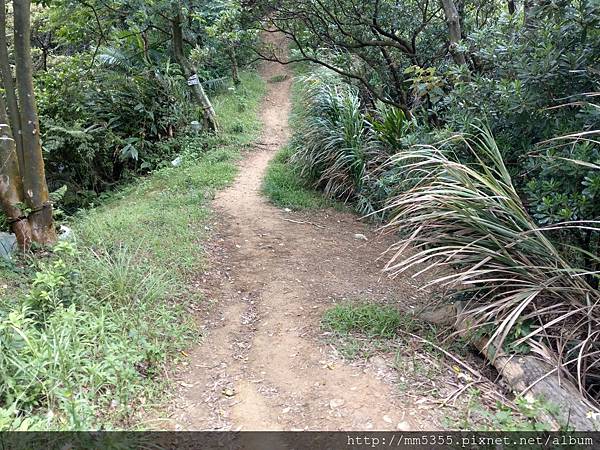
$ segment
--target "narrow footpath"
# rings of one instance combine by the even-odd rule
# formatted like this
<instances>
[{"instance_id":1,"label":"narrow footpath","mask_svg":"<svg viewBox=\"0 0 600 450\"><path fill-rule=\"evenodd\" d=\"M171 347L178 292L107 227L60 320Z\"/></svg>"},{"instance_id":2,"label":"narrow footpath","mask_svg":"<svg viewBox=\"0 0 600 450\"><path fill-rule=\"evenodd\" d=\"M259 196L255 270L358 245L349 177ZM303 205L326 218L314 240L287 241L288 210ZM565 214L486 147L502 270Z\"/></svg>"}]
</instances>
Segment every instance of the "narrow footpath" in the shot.
<instances>
[{"instance_id":1,"label":"narrow footpath","mask_svg":"<svg viewBox=\"0 0 600 450\"><path fill-rule=\"evenodd\" d=\"M202 277L212 312L202 325L204 336L200 345L191 352L187 369L179 374L178 389L160 427L181 430L412 430L440 428L438 413L398 389L392 362L377 358L358 364L345 362L323 338L320 323L323 312L337 302L345 300L386 300L401 307L416 291L415 282L409 279L389 280L381 274L382 261L376 261L391 242L351 214L330 210L307 214L284 211L270 204L261 194L261 184L269 161L289 139L290 88L292 75L287 67L274 63L264 63L260 71L266 82L281 74L287 76L283 82L271 82L261 110L263 132L255 150L247 154L234 185L218 194L214 202L217 223L215 236L208 246L210 268ZM267 38L277 45L283 45L278 36L272 35ZM367 239L356 239L360 233Z\"/></svg>"}]
</instances>

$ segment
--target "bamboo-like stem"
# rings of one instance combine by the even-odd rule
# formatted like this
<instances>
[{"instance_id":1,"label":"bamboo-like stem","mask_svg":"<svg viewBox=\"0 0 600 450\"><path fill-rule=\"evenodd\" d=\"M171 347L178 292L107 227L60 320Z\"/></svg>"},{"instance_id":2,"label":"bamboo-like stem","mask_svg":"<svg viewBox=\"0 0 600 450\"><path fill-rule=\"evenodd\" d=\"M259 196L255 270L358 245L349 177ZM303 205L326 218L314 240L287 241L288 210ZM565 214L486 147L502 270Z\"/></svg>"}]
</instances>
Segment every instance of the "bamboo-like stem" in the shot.
<instances>
[{"instance_id":1,"label":"bamboo-like stem","mask_svg":"<svg viewBox=\"0 0 600 450\"><path fill-rule=\"evenodd\" d=\"M8 120L4 98L0 95L0 206L8 219L12 230L16 236L18 244L21 249L27 249L31 241L31 229L19 205L23 202L23 187L18 165L18 161L14 141Z\"/></svg>"},{"instance_id":2,"label":"bamboo-like stem","mask_svg":"<svg viewBox=\"0 0 600 450\"><path fill-rule=\"evenodd\" d=\"M8 46L6 36L6 4L5 0L0 0L0 73L5 92L8 110L8 116L10 120L13 139L15 140L15 146L20 168L24 167L24 160L23 147L21 135L21 119L15 91L15 87L13 79L13 75L10 63L8 51Z\"/></svg>"},{"instance_id":3,"label":"bamboo-like stem","mask_svg":"<svg viewBox=\"0 0 600 450\"><path fill-rule=\"evenodd\" d=\"M52 210L46 181L44 164L41 145L38 114L34 93L32 68L31 47L30 0L14 0L14 41L16 69L16 81L20 110L24 163L21 169L25 196L25 200L31 211L28 218L32 231L32 238L35 242L48 243L56 240L56 235L53 224Z\"/></svg>"}]
</instances>

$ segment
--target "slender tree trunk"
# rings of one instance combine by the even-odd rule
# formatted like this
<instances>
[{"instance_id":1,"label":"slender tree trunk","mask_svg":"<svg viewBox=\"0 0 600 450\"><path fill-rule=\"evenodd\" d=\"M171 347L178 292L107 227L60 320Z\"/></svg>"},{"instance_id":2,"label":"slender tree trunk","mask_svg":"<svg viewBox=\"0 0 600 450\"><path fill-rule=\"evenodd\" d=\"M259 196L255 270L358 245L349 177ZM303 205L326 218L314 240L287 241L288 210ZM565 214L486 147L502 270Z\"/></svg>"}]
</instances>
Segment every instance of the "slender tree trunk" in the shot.
<instances>
[{"instance_id":1,"label":"slender tree trunk","mask_svg":"<svg viewBox=\"0 0 600 450\"><path fill-rule=\"evenodd\" d=\"M6 36L6 5L5 0L0 0L0 72L3 82L8 109L8 116L10 120L12 133L15 143L17 156L19 163L19 167L23 167L24 162L22 138L21 137L21 121L13 79L13 75L10 63L8 51L8 46Z\"/></svg>"},{"instance_id":2,"label":"slender tree trunk","mask_svg":"<svg viewBox=\"0 0 600 450\"><path fill-rule=\"evenodd\" d=\"M449 49L457 65L466 65L466 59L464 53L458 49L459 44L462 37L461 22L457 8L453 0L441 0L448 27L450 48Z\"/></svg>"},{"instance_id":3,"label":"slender tree trunk","mask_svg":"<svg viewBox=\"0 0 600 450\"><path fill-rule=\"evenodd\" d=\"M140 34L143 44L143 55L144 59L146 62L150 62L149 55L149 47L148 36L146 31L144 31Z\"/></svg>"},{"instance_id":4,"label":"slender tree trunk","mask_svg":"<svg viewBox=\"0 0 600 450\"><path fill-rule=\"evenodd\" d=\"M216 131L218 127L215 111L197 76L196 69L193 65L187 58L184 53L183 36L181 22L181 14L178 10L176 16L171 20L172 32L172 39L174 52L176 60L182 68L190 86L192 94L202 109L202 115L205 129L212 131Z\"/></svg>"},{"instance_id":5,"label":"slender tree trunk","mask_svg":"<svg viewBox=\"0 0 600 450\"><path fill-rule=\"evenodd\" d=\"M24 164L20 169L26 202L31 210L28 216L28 220L31 227L32 240L39 243L50 243L56 240L56 235L53 222L52 208L47 187L40 137L39 122L33 86L32 61L31 54L30 0L14 0L14 46L15 52L17 91L19 98L21 131L23 148L23 158Z\"/></svg>"},{"instance_id":6,"label":"slender tree trunk","mask_svg":"<svg viewBox=\"0 0 600 450\"><path fill-rule=\"evenodd\" d=\"M398 72L397 67L394 62L389 53L385 47L380 47L380 51L386 63L387 68L390 75L393 81L394 87L395 99L398 103L402 104L405 108L401 108L409 118L411 117L410 113L406 114L408 110L408 108L404 106L407 104L407 96L405 91L402 86L402 82L398 76Z\"/></svg>"},{"instance_id":7,"label":"slender tree trunk","mask_svg":"<svg viewBox=\"0 0 600 450\"><path fill-rule=\"evenodd\" d=\"M464 21L465 21L465 1L463 0L456 0L455 3L458 15L459 22L460 28L460 33L461 39L466 39L466 29Z\"/></svg>"},{"instance_id":8,"label":"slender tree trunk","mask_svg":"<svg viewBox=\"0 0 600 450\"><path fill-rule=\"evenodd\" d=\"M27 220L20 207L23 202L23 187L18 165L18 160L15 148L15 143L8 122L4 100L0 95L0 205L6 216L13 232L15 233L19 247L24 250L29 247L31 240L31 229Z\"/></svg>"},{"instance_id":9,"label":"slender tree trunk","mask_svg":"<svg viewBox=\"0 0 600 450\"><path fill-rule=\"evenodd\" d=\"M237 58L234 45L230 45L228 50L231 63L232 78L233 82L236 86L240 84L239 73Z\"/></svg>"}]
</instances>

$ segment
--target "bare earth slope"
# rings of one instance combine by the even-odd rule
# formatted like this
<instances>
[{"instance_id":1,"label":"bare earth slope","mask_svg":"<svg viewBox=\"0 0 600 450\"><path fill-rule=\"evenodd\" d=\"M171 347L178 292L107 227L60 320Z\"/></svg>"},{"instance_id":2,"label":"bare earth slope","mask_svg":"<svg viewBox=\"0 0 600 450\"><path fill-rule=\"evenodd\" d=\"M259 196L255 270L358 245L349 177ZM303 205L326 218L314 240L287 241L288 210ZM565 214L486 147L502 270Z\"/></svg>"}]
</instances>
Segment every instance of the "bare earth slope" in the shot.
<instances>
[{"instance_id":1,"label":"bare earth slope","mask_svg":"<svg viewBox=\"0 0 600 450\"><path fill-rule=\"evenodd\" d=\"M204 275L205 295L212 303L212 316L204 320L204 337L201 344L191 352L187 370L180 373L180 391L166 413L169 423L161 422L160 428L192 430L345 430L430 429L440 427L435 413L399 391L393 381L394 375L382 362L364 365L346 364L320 337L320 319L326 309L340 299L389 300L402 305L416 289L406 280L389 280L381 276L381 267L374 262L390 243L350 214L326 211L307 216L283 211L271 205L259 192L268 162L289 139L288 122L291 76L286 67L266 62L260 72L267 81L277 75L289 75L284 82L270 83L262 109L263 132L254 152L249 153L241 165L239 176L233 185L219 194L214 202L216 214L216 234L209 246L210 270ZM369 240L356 240L355 233L364 234ZM270 40L277 44L278 37L271 35Z\"/></svg>"}]
</instances>

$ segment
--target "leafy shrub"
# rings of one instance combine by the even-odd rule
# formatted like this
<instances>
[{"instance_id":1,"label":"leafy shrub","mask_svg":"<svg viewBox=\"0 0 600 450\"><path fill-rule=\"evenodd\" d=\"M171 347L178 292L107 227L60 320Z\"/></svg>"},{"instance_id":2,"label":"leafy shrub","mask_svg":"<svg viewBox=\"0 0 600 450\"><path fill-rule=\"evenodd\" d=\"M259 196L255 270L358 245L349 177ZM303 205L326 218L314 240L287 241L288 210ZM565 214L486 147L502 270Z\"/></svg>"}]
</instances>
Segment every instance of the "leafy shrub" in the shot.
<instances>
[{"instance_id":1,"label":"leafy shrub","mask_svg":"<svg viewBox=\"0 0 600 450\"><path fill-rule=\"evenodd\" d=\"M438 105L436 113L447 127L458 132L474 132L473 125L485 120L494 135L520 197L527 200L527 205L539 226L573 220L596 220L600 218L596 188L598 174L588 167L566 162L570 159L593 164L598 160L599 144L587 138L592 130L600 130L600 112L595 94L600 88L600 76L595 68L600 61L599 33L600 7L592 2L583 2L576 7L573 1L540 2L535 11L536 27L520 27L516 19L493 21L469 34L469 48L477 67L470 81L453 83L453 88ZM558 246L577 245L592 253L597 253L597 235L590 237L584 230L553 233ZM571 135L578 138L557 145L553 138L562 135Z\"/></svg>"},{"instance_id":2,"label":"leafy shrub","mask_svg":"<svg viewBox=\"0 0 600 450\"><path fill-rule=\"evenodd\" d=\"M59 58L50 69L37 75L37 85L46 164L50 186L53 190L65 184L69 187L64 203L69 210L91 200L96 194L112 186L130 173L143 173L157 167L177 151L177 141L171 141L176 131L185 127L197 112L185 106L189 101L184 80L178 66L167 63L160 66L123 65L115 52L103 55L104 65L90 69L88 55Z\"/></svg>"},{"instance_id":3,"label":"leafy shrub","mask_svg":"<svg viewBox=\"0 0 600 450\"><path fill-rule=\"evenodd\" d=\"M26 305L31 317L39 324L44 324L52 315L56 309L68 306L77 300L76 280L77 274L65 261L63 258L57 258L50 262L42 262L38 264L38 270L35 274L31 283L31 288L26 297ZM64 254L71 257L75 252L75 248L66 242L60 242L55 247L55 253L58 255Z\"/></svg>"}]
</instances>

